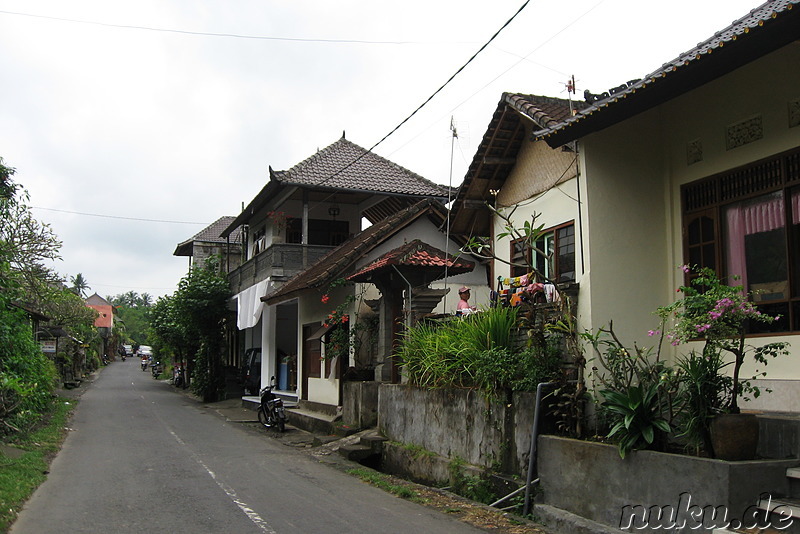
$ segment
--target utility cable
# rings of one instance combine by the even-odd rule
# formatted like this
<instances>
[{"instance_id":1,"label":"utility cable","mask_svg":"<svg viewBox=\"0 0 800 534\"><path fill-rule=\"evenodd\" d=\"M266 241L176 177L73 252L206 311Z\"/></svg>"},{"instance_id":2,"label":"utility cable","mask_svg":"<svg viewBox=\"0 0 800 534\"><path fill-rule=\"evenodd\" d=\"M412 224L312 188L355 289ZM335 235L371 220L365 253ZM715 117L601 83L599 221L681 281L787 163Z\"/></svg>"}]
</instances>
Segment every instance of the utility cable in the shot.
<instances>
[{"instance_id":1,"label":"utility cable","mask_svg":"<svg viewBox=\"0 0 800 534\"><path fill-rule=\"evenodd\" d=\"M194 222L184 221L164 220L141 218L128 217L80 212L35 206L31 206L32 209L37 209L41 210L65 213L79 215L115 219L151 222L177 224L208 225L212 223L204 222Z\"/></svg>"},{"instance_id":2,"label":"utility cable","mask_svg":"<svg viewBox=\"0 0 800 534\"><path fill-rule=\"evenodd\" d=\"M0 13L5 14L81 24L115 28L139 30L187 35L231 38L274 41L320 43L341 44L388 44L395 45L418 44L437 44L433 42L413 41L388 41L345 39L297 38L224 33L195 31L132 25L108 23L35 14L4 10L0 10ZM465 43L443 43L447 44L467 44Z\"/></svg>"},{"instance_id":3,"label":"utility cable","mask_svg":"<svg viewBox=\"0 0 800 534\"><path fill-rule=\"evenodd\" d=\"M530 2L530 0L525 0L521 7L494 33L489 40L485 43L437 89L421 104L388 133L382 138L359 156L341 169L315 185L320 186L331 180L362 159L367 154L373 152L375 148L381 144L398 130L424 107L473 61L476 57L488 47L498 36L523 10Z\"/></svg>"}]
</instances>

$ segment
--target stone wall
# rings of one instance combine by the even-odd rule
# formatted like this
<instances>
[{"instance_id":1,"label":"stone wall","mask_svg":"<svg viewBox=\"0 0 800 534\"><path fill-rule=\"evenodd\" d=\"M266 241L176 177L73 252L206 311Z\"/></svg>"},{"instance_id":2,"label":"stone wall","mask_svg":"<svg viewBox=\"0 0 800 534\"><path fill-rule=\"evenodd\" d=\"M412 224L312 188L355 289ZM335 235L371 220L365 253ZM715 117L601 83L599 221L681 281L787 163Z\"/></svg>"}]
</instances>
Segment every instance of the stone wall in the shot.
<instances>
[{"instance_id":1,"label":"stone wall","mask_svg":"<svg viewBox=\"0 0 800 534\"><path fill-rule=\"evenodd\" d=\"M423 389L405 385L381 384L378 393L378 426L382 435L393 441L417 446L450 459L458 457L470 464L497 469L508 474L522 476L526 474L530 443L530 435L535 395L531 393L518 393L508 402L487 399L483 394L474 390L460 389Z\"/></svg>"},{"instance_id":2,"label":"stone wall","mask_svg":"<svg viewBox=\"0 0 800 534\"><path fill-rule=\"evenodd\" d=\"M779 460L759 460L734 462L649 451L636 451L621 459L615 446L552 436L541 436L539 440L538 469L540 480L541 502L619 529L621 519L625 524L631 513L656 510L668 511L665 507L672 506L676 512L676 520L687 519L685 528L665 529L650 521L651 528L630 529L641 532L698 532L697 527L691 529L690 511L709 506L720 511L723 506L730 520L743 517L745 510L755 505L761 492L777 495L788 492L786 468L797 465L797 459Z\"/></svg>"}]
</instances>

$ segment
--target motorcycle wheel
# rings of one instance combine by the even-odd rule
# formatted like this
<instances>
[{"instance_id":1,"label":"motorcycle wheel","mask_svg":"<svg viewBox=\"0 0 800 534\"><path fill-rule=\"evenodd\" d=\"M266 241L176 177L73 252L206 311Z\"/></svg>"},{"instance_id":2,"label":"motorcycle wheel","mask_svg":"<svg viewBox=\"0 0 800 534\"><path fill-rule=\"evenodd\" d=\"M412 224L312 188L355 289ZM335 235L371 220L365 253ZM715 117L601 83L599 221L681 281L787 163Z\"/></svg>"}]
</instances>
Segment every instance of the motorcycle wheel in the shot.
<instances>
[{"instance_id":1,"label":"motorcycle wheel","mask_svg":"<svg viewBox=\"0 0 800 534\"><path fill-rule=\"evenodd\" d=\"M258 418L260 423L266 428L271 428L273 425L272 419L266 412L262 407L259 407L258 412Z\"/></svg>"}]
</instances>

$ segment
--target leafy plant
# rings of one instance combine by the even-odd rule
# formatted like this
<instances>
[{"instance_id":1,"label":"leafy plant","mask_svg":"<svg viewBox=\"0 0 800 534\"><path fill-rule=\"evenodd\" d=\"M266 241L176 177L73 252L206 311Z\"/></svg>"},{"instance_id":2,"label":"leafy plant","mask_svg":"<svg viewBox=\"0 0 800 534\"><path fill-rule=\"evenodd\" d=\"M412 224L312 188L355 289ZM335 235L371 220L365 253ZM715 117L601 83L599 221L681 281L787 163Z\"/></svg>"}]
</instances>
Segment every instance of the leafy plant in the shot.
<instances>
[{"instance_id":1,"label":"leafy plant","mask_svg":"<svg viewBox=\"0 0 800 534\"><path fill-rule=\"evenodd\" d=\"M609 432L607 437L617 437L619 453L623 459L631 450L650 447L654 444L658 435L665 436L670 432L670 424L662 417L661 406L658 396L658 384L640 385L631 385L624 391L603 390L600 394L604 397L603 409L615 416L615 421Z\"/></svg>"},{"instance_id":2,"label":"leafy plant","mask_svg":"<svg viewBox=\"0 0 800 534\"><path fill-rule=\"evenodd\" d=\"M756 396L761 392L750 381L740 379L740 369L749 354L759 363L766 365L769 358L788 354L788 343L782 342L770 343L757 347L744 343L749 322L771 323L780 318L762 314L741 285L728 285L709 268L693 268L683 265L682 270L691 277L690 285L678 288L685 296L670 305L659 308L658 313L664 321L673 321L673 326L667 337L673 345L695 340L705 340L703 355L709 357L707 351L724 351L733 355L733 369L726 409L727 413L739 413L738 399L744 393L751 393Z\"/></svg>"}]
</instances>

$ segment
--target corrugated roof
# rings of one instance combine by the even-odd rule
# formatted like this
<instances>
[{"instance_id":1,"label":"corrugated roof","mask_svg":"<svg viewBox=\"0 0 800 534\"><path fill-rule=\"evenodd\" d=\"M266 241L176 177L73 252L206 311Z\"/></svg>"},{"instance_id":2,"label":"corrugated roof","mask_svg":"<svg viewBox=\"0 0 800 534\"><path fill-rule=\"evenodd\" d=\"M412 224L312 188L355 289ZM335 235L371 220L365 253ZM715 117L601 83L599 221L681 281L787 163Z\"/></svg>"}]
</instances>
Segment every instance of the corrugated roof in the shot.
<instances>
[{"instance_id":1,"label":"corrugated roof","mask_svg":"<svg viewBox=\"0 0 800 534\"><path fill-rule=\"evenodd\" d=\"M794 8L800 0L769 0L704 41L640 79L631 81L598 95L593 95L587 91L586 96L592 100L596 99L590 106L560 123L546 126L534 133L534 137L544 138L551 146L557 147L591 133L602 129L669 100L719 77L747 63L800 38L800 13Z\"/></svg>"}]
</instances>

